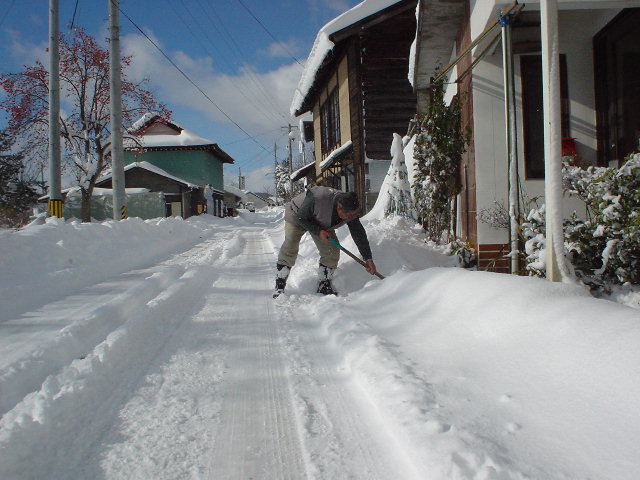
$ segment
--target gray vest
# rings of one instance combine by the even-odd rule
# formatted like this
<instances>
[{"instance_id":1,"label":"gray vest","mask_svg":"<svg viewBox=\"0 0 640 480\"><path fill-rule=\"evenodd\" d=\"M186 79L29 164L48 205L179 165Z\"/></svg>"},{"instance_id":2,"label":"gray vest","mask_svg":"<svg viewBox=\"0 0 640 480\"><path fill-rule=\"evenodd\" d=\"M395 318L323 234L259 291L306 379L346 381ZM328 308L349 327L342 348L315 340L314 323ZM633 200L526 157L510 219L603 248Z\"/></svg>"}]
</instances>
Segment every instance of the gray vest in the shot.
<instances>
[{"instance_id":1,"label":"gray vest","mask_svg":"<svg viewBox=\"0 0 640 480\"><path fill-rule=\"evenodd\" d=\"M335 198L344 192L328 187L318 186L314 186L309 188L313 195L314 199L314 207L313 218L323 230L335 229L345 224L345 221L341 221L335 225L331 225L331 222L334 210ZM298 224L297 213L300 207L306 198L307 192L305 191L294 197L288 205L285 212L285 220L294 224Z\"/></svg>"}]
</instances>

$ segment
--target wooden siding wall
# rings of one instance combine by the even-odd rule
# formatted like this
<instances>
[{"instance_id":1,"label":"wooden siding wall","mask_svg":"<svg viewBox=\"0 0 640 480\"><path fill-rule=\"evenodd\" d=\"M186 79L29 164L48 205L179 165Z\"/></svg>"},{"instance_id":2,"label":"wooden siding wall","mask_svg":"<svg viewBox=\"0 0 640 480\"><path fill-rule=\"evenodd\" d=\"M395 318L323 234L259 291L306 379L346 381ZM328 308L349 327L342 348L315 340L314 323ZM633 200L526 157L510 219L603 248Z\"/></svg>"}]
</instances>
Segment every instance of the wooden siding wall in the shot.
<instances>
[{"instance_id":1,"label":"wooden siding wall","mask_svg":"<svg viewBox=\"0 0 640 480\"><path fill-rule=\"evenodd\" d=\"M365 153L368 159L391 159L390 149L393 133L406 134L408 123L415 116L417 104L416 98L408 78L408 72L410 48L415 36L416 26L415 9L410 9L363 31L360 35L360 48L361 62L357 62L361 68L363 123L365 135Z\"/></svg>"}]
</instances>

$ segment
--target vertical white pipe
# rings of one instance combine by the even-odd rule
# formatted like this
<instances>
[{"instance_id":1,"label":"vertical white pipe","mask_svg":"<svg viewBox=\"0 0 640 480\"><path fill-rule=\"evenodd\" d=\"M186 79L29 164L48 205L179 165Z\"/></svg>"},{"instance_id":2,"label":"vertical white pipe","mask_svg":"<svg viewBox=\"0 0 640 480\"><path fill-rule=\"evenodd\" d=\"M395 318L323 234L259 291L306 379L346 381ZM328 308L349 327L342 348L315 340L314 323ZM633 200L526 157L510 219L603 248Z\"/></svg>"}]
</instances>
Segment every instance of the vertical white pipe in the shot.
<instances>
[{"instance_id":1,"label":"vertical white pipe","mask_svg":"<svg viewBox=\"0 0 640 480\"><path fill-rule=\"evenodd\" d=\"M125 186L122 132L121 72L119 26L119 7L118 0L107 0L109 7L109 20L110 40L109 57L110 79L110 90L111 140L112 176L113 200L113 219L119 220L127 217L125 201Z\"/></svg>"},{"instance_id":2,"label":"vertical white pipe","mask_svg":"<svg viewBox=\"0 0 640 480\"><path fill-rule=\"evenodd\" d=\"M59 57L59 0L49 0L49 55L50 59L49 82L49 203L49 215L62 217L61 170L60 119L59 121L60 110Z\"/></svg>"},{"instance_id":3,"label":"vertical white pipe","mask_svg":"<svg viewBox=\"0 0 640 480\"><path fill-rule=\"evenodd\" d=\"M508 16L501 17L502 33L503 57L504 89L507 146L509 181L509 206L510 228L510 255L511 273L519 274L519 211L518 178L517 132L514 75L511 30L512 17Z\"/></svg>"},{"instance_id":4,"label":"vertical white pipe","mask_svg":"<svg viewBox=\"0 0 640 480\"><path fill-rule=\"evenodd\" d=\"M541 0L541 29L542 51L543 85L544 134L545 150L545 195L546 217L546 278L551 281L561 281L567 272L564 263L564 247L562 206L561 121L560 71L558 29L558 13L557 0Z\"/></svg>"}]
</instances>

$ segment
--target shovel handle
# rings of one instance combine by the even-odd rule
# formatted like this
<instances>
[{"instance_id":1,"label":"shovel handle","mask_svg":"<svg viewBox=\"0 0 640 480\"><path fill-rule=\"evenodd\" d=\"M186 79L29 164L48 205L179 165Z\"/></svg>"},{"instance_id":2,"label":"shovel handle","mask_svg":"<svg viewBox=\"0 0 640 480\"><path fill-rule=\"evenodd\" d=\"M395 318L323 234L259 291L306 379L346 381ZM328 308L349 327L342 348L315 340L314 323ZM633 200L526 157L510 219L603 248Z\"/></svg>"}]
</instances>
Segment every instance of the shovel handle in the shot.
<instances>
[{"instance_id":1,"label":"shovel handle","mask_svg":"<svg viewBox=\"0 0 640 480\"><path fill-rule=\"evenodd\" d=\"M367 266L366 262L365 262L359 258L347 249L341 245L338 241L331 237L328 237L328 240L338 248L343 251L349 256L352 258L364 267L366 268ZM382 279L386 278L378 272L377 271L374 275L381 279Z\"/></svg>"}]
</instances>

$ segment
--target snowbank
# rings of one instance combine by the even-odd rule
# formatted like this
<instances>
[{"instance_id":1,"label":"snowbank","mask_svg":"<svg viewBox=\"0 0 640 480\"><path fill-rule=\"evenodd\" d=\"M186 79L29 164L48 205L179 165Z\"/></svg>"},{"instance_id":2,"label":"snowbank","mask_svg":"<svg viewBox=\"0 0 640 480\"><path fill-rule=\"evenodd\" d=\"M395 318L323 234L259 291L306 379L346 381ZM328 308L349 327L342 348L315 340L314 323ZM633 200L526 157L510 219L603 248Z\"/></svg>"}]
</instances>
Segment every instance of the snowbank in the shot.
<instances>
[{"instance_id":1,"label":"snowbank","mask_svg":"<svg viewBox=\"0 0 640 480\"><path fill-rule=\"evenodd\" d=\"M634 479L637 472L637 434L640 430L640 418L636 415L640 384L637 369L640 364L640 319L636 310L593 298L581 288L537 279L455 269L433 268L415 272L401 271L381 282L371 282L345 299L321 299L308 305L294 297L290 302L317 318L317 325L325 332L361 394L374 406L370 415L377 415L414 462L438 479L503 478L599 478Z\"/></svg>"},{"instance_id":2,"label":"snowbank","mask_svg":"<svg viewBox=\"0 0 640 480\"><path fill-rule=\"evenodd\" d=\"M0 233L1 254L0 259L0 298L12 300L4 304L0 316L0 322L14 317L25 311L59 298L84 286L93 284L114 275L148 265L199 242L214 228L213 217L204 215L185 220L175 217L147 220L132 218L119 222L114 221L87 223L49 218L44 225L34 225L19 231L6 231ZM240 219L229 219L229 221L243 221Z\"/></svg>"}]
</instances>

